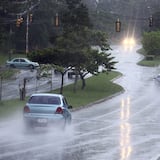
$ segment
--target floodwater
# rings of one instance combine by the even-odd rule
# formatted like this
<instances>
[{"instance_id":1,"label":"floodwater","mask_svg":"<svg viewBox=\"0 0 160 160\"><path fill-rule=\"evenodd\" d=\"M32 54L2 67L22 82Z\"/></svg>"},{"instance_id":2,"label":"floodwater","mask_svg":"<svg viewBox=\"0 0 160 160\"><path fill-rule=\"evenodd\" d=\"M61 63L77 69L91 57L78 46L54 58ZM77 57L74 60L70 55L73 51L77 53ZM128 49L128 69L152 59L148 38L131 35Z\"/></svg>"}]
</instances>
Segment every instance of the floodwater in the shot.
<instances>
[{"instance_id":1,"label":"floodwater","mask_svg":"<svg viewBox=\"0 0 160 160\"><path fill-rule=\"evenodd\" d=\"M52 128L42 129L36 129L33 133L27 134L24 132L23 127L21 111L17 111L15 115L8 119L1 122L0 125L0 160L26 160L30 159L35 160L115 160L158 160L160 154L159 150L160 142L160 125L159 121L160 113L160 106L159 108L160 101L159 97L160 91L160 84L153 79L160 71L160 67L151 67L153 68L139 66L135 63L144 58L135 52L141 46L137 46L131 50L125 50L120 46L113 46L113 54L119 62L116 66L117 70L121 72L123 76L114 81L124 87L125 92L120 95L92 106L72 113L73 117L72 125L64 131L58 131Z\"/></svg>"}]
</instances>

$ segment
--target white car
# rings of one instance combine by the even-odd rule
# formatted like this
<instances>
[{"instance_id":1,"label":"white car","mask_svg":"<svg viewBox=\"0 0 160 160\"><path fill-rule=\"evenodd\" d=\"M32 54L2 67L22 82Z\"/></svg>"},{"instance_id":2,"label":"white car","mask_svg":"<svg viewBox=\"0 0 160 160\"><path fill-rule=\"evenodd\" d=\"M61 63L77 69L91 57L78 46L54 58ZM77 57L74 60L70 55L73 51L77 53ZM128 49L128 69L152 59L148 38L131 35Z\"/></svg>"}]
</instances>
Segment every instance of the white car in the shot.
<instances>
[{"instance_id":1,"label":"white car","mask_svg":"<svg viewBox=\"0 0 160 160\"><path fill-rule=\"evenodd\" d=\"M26 58L15 58L10 61L7 61L6 64L6 66L14 68L23 68L24 69L25 68L30 69L34 69L40 66L39 65L37 62L33 62Z\"/></svg>"}]
</instances>

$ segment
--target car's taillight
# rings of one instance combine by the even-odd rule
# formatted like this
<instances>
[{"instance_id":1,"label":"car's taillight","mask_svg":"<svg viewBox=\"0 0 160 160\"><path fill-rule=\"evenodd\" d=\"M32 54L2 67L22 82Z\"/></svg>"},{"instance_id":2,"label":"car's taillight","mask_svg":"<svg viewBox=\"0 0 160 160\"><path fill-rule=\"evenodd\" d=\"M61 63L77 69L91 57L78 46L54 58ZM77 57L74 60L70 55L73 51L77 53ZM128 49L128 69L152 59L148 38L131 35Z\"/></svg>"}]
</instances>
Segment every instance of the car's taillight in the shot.
<instances>
[{"instance_id":1,"label":"car's taillight","mask_svg":"<svg viewBox=\"0 0 160 160\"><path fill-rule=\"evenodd\" d=\"M30 111L29 107L27 106L25 106L24 109L24 113L29 113Z\"/></svg>"},{"instance_id":2,"label":"car's taillight","mask_svg":"<svg viewBox=\"0 0 160 160\"><path fill-rule=\"evenodd\" d=\"M63 114L63 109L60 107L57 108L55 113L58 114Z\"/></svg>"}]
</instances>

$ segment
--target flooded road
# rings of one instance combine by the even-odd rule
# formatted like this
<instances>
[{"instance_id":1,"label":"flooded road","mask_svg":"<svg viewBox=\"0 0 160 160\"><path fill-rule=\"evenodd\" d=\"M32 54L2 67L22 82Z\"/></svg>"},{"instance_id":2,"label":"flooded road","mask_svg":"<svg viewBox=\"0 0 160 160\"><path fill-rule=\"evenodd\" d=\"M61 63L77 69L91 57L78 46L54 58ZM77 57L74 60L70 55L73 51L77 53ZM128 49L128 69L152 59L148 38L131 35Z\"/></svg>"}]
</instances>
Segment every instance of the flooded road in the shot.
<instances>
[{"instance_id":1,"label":"flooded road","mask_svg":"<svg viewBox=\"0 0 160 160\"><path fill-rule=\"evenodd\" d=\"M0 123L0 160L27 160L31 159L34 160L158 160L160 153L160 125L159 121L160 117L160 101L159 97L160 93L160 84L153 79L160 71L160 67L154 67L152 68L139 66L136 64L142 57L135 51L141 47L139 46L135 47L133 51L125 51L119 46L113 46L113 54L119 62L116 67L124 76L114 81L124 87L125 92L122 94L99 104L96 104L91 107L80 110L72 113L73 115L73 124L65 131L56 131L52 129L41 131L37 130L31 134L24 134L23 129L22 118L20 113L18 113L6 121Z\"/></svg>"}]
</instances>

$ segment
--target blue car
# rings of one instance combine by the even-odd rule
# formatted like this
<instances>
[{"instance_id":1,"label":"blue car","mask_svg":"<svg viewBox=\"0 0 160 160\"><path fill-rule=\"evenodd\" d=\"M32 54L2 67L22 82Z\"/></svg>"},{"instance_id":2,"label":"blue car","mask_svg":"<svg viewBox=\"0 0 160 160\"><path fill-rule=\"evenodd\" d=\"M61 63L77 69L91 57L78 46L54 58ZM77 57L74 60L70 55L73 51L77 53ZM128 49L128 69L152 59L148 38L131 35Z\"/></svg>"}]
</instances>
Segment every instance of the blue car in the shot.
<instances>
[{"instance_id":1,"label":"blue car","mask_svg":"<svg viewBox=\"0 0 160 160\"><path fill-rule=\"evenodd\" d=\"M33 62L26 58L15 58L10 61L7 61L6 64L6 66L14 68L29 69L34 69L40 66L39 65L37 62Z\"/></svg>"},{"instance_id":2,"label":"blue car","mask_svg":"<svg viewBox=\"0 0 160 160\"><path fill-rule=\"evenodd\" d=\"M69 106L66 99L63 95L59 94L38 93L31 95L23 110L23 116L26 129L32 129L36 127L41 127L50 126L57 127L63 129L67 126L66 125L71 123L71 118L72 120L71 112L68 110L72 108L72 106Z\"/></svg>"}]
</instances>

